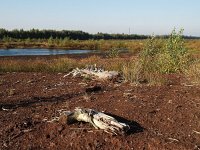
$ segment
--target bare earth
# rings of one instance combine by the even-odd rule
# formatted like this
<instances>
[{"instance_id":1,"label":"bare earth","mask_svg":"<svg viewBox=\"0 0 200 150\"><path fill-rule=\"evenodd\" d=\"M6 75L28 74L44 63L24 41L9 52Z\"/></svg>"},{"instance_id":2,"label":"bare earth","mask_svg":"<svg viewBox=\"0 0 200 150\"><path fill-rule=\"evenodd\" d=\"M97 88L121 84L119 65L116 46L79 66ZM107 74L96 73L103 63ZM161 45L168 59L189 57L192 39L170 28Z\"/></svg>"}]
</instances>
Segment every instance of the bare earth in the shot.
<instances>
[{"instance_id":1,"label":"bare earth","mask_svg":"<svg viewBox=\"0 0 200 150\"><path fill-rule=\"evenodd\" d=\"M111 149L115 150L119 149L126 150L132 149L141 150L161 150L159 149L182 150L187 149L196 150L200 149L200 87L184 85L180 76L176 75L172 75L168 76L170 82L162 86L135 86L128 83L120 83L113 81L94 81L80 78L64 77L65 73L56 73L52 74L42 73L4 73L0 75L0 149L38 149L84 149ZM131 128L127 135L119 136L113 136L100 130L96 130L90 125L86 123L78 123L71 125L67 125L64 121L54 122L48 122L58 115L57 110L63 109L72 110L76 107L83 107L92 108L99 111L103 111L114 116L119 120L123 121L129 124Z\"/></svg>"}]
</instances>

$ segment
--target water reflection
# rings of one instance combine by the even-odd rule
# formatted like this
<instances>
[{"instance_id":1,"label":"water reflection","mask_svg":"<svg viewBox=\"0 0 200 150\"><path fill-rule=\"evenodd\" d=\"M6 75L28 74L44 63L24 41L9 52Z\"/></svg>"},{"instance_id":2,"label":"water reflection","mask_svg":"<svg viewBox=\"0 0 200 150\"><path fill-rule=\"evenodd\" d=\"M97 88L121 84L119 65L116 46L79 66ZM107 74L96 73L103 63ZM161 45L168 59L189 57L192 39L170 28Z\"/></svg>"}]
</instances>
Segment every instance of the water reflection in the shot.
<instances>
[{"instance_id":1,"label":"water reflection","mask_svg":"<svg viewBox=\"0 0 200 150\"><path fill-rule=\"evenodd\" d=\"M64 50L48 49L0 49L0 56L12 56L29 55L51 55L68 54L80 54L93 53L96 51L88 50Z\"/></svg>"}]
</instances>

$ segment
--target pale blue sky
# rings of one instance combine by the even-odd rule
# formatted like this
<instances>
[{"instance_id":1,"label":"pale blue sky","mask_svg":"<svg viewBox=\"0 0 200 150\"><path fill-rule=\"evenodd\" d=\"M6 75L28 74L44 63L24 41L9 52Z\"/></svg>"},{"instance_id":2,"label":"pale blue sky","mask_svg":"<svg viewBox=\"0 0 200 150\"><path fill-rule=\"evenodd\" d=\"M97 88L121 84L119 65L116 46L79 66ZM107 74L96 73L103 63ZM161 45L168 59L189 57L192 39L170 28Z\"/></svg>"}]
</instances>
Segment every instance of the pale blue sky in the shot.
<instances>
[{"instance_id":1,"label":"pale blue sky","mask_svg":"<svg viewBox=\"0 0 200 150\"><path fill-rule=\"evenodd\" d=\"M0 0L0 28L13 29L29 29L33 28L44 29L53 29L60 30L64 29L69 30L82 30L91 33L103 32L112 33L128 33L130 27L131 33L138 34L169 34L174 27L178 29L183 28L185 29L184 34L191 35L200 36L200 0Z\"/></svg>"}]
</instances>

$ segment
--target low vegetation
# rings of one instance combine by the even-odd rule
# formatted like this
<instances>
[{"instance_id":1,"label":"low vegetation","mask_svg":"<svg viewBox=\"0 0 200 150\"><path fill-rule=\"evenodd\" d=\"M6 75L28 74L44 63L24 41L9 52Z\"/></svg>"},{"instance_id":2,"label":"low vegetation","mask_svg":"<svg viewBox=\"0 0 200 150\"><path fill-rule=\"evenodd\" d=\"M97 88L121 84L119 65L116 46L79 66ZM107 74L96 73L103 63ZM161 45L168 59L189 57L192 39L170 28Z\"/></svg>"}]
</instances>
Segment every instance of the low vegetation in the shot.
<instances>
[{"instance_id":1,"label":"low vegetation","mask_svg":"<svg viewBox=\"0 0 200 150\"><path fill-rule=\"evenodd\" d=\"M108 51L112 49L124 50L128 50L133 53L138 53L142 48L144 41L140 40L71 40L67 38L63 39L52 39L54 38L46 39L42 39L38 40L34 39L24 39L26 40L14 39L5 38L1 40L0 41L0 48L6 49L15 48L39 48L58 49L68 49L72 50L74 49L85 50L83 49L90 50L97 50Z\"/></svg>"},{"instance_id":2,"label":"low vegetation","mask_svg":"<svg viewBox=\"0 0 200 150\"><path fill-rule=\"evenodd\" d=\"M136 54L141 51L145 43L149 36L132 34L131 35L125 34L113 34L103 33L91 34L81 31L72 31L64 30L60 31L52 30L40 30L36 29L26 30L20 29L22 30L15 30L9 31L4 29L0 29L0 48L6 48L4 49L15 48L40 48L73 49L78 49L101 50L109 50L113 48L124 50L125 49L130 51ZM196 37L192 37L184 36L184 39L188 39L186 42L186 47L190 48L193 51L197 53L200 51L200 40ZM158 38L166 39L170 36L160 36Z\"/></svg>"},{"instance_id":3,"label":"low vegetation","mask_svg":"<svg viewBox=\"0 0 200 150\"><path fill-rule=\"evenodd\" d=\"M66 71L66 72L73 68L77 66L77 62L76 64L75 60L69 59L65 59L61 58L63 59L45 60L41 59L35 60L2 60L2 62L0 64L0 72L62 72Z\"/></svg>"},{"instance_id":4,"label":"low vegetation","mask_svg":"<svg viewBox=\"0 0 200 150\"><path fill-rule=\"evenodd\" d=\"M21 39L3 38L0 43L0 46L4 45L10 46L23 45L24 47L28 47L27 44L31 47L45 47L54 48L58 47L68 49L84 49L107 50L107 58L102 58L98 56L94 56L78 60L74 59L66 58L44 59L24 60L16 59L18 60L6 59L0 59L0 72L67 72L71 70L76 67L83 67L87 64L88 65L98 64L96 65L101 66L108 70L116 70L121 72L125 80L138 84L144 83L149 84L162 84L166 81L164 80L163 75L174 73L179 74L184 74L192 83L199 84L200 82L200 63L197 58L199 58L200 46L200 40L185 40L183 37L183 30L176 32L174 29L168 38L161 38L153 36L146 40L73 40L68 38L60 39L51 37L48 39ZM124 58L119 57L120 55L120 50L128 50L131 56Z\"/></svg>"},{"instance_id":5,"label":"low vegetation","mask_svg":"<svg viewBox=\"0 0 200 150\"><path fill-rule=\"evenodd\" d=\"M97 64L97 66L103 66L105 69L110 70L120 70L124 61L126 61L122 58L111 58L113 59L108 58L104 58L104 60L98 56L92 56L88 58L84 58L79 60L67 58L61 58L49 59L49 60L41 58L42 59L27 60L19 59L15 60L7 59L1 59L0 62L0 72L55 72L53 73L60 72L66 72L70 71L74 68L78 67L81 68L86 66L87 65L92 65Z\"/></svg>"},{"instance_id":6,"label":"low vegetation","mask_svg":"<svg viewBox=\"0 0 200 150\"><path fill-rule=\"evenodd\" d=\"M189 83L189 84L196 85L200 85L200 61L198 61L194 62L187 70L185 70L184 74L185 74Z\"/></svg>"},{"instance_id":7,"label":"low vegetation","mask_svg":"<svg viewBox=\"0 0 200 150\"><path fill-rule=\"evenodd\" d=\"M181 73L188 72L189 68L195 70L199 67L196 63L194 66L195 59L194 59L191 54L185 46L185 43L182 35L183 31L183 30L179 31L177 34L175 30L174 29L168 39L162 39L156 38L153 36L149 39L147 41L142 51L140 52L139 57L137 60L133 60L123 66L123 70L122 71L125 79L132 82L137 84L139 83L143 83L156 84L164 82L162 74L179 73ZM194 75L197 76L199 75Z\"/></svg>"}]
</instances>

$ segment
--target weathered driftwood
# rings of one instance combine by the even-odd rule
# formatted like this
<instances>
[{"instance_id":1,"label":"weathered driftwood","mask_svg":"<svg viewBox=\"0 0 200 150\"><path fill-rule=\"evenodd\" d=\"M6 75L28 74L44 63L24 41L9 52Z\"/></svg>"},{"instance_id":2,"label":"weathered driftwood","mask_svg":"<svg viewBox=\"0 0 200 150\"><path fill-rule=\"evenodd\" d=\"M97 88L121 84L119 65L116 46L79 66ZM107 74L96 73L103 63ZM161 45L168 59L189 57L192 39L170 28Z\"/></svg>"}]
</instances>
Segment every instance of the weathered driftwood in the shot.
<instances>
[{"instance_id":1,"label":"weathered driftwood","mask_svg":"<svg viewBox=\"0 0 200 150\"><path fill-rule=\"evenodd\" d=\"M96 67L96 65L91 65L93 66L87 66L86 68L82 69L77 68L72 70L71 72L64 76L67 76L72 75L73 77L78 76L89 77L87 76L91 77L95 77L101 79L111 79L116 77L120 74L116 71L106 71L101 67Z\"/></svg>"},{"instance_id":2,"label":"weathered driftwood","mask_svg":"<svg viewBox=\"0 0 200 150\"><path fill-rule=\"evenodd\" d=\"M113 117L108 115L101 112L96 111L92 109L82 108L77 108L72 112L66 111L61 114L67 116L67 123L69 124L74 122L75 121L81 121L90 123L97 129L101 129L105 131L106 132L111 133L116 135L120 134L124 134L125 133L130 129L129 125L128 125L124 123L119 122Z\"/></svg>"}]
</instances>

